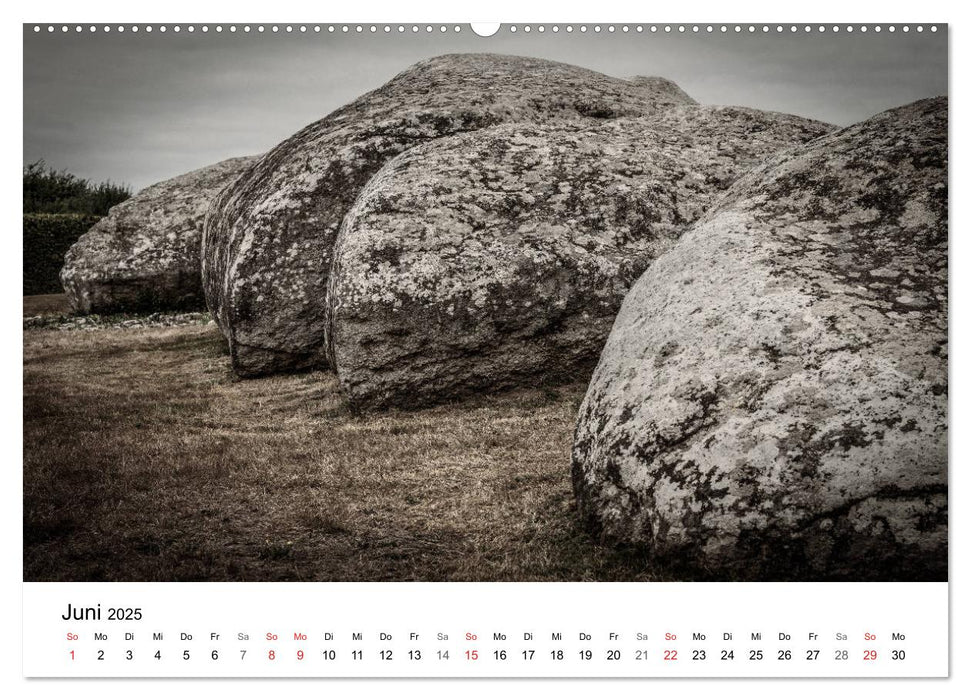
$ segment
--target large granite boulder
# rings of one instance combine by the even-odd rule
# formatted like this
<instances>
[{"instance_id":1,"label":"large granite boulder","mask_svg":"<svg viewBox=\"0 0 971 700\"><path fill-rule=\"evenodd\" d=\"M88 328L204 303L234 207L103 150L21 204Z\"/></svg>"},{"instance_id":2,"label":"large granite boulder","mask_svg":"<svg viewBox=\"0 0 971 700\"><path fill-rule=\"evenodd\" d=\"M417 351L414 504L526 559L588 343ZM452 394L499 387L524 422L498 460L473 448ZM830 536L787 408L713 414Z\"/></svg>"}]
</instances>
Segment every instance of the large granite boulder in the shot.
<instances>
[{"instance_id":1,"label":"large granite boulder","mask_svg":"<svg viewBox=\"0 0 971 700\"><path fill-rule=\"evenodd\" d=\"M580 512L606 541L645 546L661 559L701 567L710 577L946 579L947 560L947 100L939 97L895 109L777 156L739 181L718 205L649 268L625 299L579 412L573 454L573 479Z\"/></svg>"},{"instance_id":2,"label":"large granite boulder","mask_svg":"<svg viewBox=\"0 0 971 700\"><path fill-rule=\"evenodd\" d=\"M438 57L418 63L379 88L304 129L274 148L234 185L218 197L207 218L203 248L203 276L207 302L229 344L234 369L241 377L325 365L325 300L334 243L343 219L366 184L389 159L429 140L509 122L568 123L580 128L619 117L652 115L676 105L694 101L662 79L621 80L574 66L539 59L485 54L463 54Z\"/></svg>"},{"instance_id":3,"label":"large granite boulder","mask_svg":"<svg viewBox=\"0 0 971 700\"><path fill-rule=\"evenodd\" d=\"M801 118L753 110L682 105L648 117L622 118L595 123L508 124L441 139L414 148L391 160L370 182L347 216L336 242L328 300L328 353L346 395L357 407L408 406L451 400L476 389L491 389L590 374L629 286L741 173L766 156L824 134L830 126Z\"/></svg>"},{"instance_id":4,"label":"large granite boulder","mask_svg":"<svg viewBox=\"0 0 971 700\"><path fill-rule=\"evenodd\" d=\"M241 157L227 160L148 187L113 208L68 250L60 278L74 312L105 313L161 309L197 309L205 307L200 270L200 245L205 212L218 191L234 180L256 157Z\"/></svg>"}]
</instances>

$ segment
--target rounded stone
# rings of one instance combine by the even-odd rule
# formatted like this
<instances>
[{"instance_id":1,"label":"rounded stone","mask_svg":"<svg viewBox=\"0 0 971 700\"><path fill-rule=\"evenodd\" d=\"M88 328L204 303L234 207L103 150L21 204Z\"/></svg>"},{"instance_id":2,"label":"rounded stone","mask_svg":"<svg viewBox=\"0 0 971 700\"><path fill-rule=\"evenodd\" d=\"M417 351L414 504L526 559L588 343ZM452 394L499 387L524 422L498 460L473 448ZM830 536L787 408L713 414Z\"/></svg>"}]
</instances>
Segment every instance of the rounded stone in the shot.
<instances>
[{"instance_id":1,"label":"rounded stone","mask_svg":"<svg viewBox=\"0 0 971 700\"><path fill-rule=\"evenodd\" d=\"M115 206L71 247L66 255L60 278L73 310L82 313L111 313L127 311L174 310L193 310L205 308L200 269L200 248L204 216L214 196L254 161L254 156L226 160L145 188L127 200Z\"/></svg>"},{"instance_id":2,"label":"rounded stone","mask_svg":"<svg viewBox=\"0 0 971 700\"><path fill-rule=\"evenodd\" d=\"M453 400L471 392L589 376L626 292L650 263L682 234L740 174L767 155L826 133L830 126L800 118L755 110L682 105L653 116L615 119L579 127L575 124L507 124L436 140L394 158L372 179L347 216L337 239L328 294L328 352L346 395L358 407L413 406Z\"/></svg>"},{"instance_id":3,"label":"rounded stone","mask_svg":"<svg viewBox=\"0 0 971 700\"><path fill-rule=\"evenodd\" d=\"M892 110L773 157L735 184L716 207L652 264L624 301L579 412L573 451L574 488L582 516L605 541L643 546L660 559L698 568L711 578L947 579L947 99L935 98Z\"/></svg>"}]
</instances>

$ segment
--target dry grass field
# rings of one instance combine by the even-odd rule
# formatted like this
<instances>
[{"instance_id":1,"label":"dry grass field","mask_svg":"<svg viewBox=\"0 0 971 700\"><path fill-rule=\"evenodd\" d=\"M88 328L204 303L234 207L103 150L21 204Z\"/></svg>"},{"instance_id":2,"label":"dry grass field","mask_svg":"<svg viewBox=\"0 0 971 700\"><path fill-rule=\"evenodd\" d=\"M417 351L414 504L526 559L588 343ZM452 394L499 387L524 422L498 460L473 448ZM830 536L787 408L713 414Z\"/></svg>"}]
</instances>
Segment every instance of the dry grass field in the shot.
<instances>
[{"instance_id":1,"label":"dry grass field","mask_svg":"<svg viewBox=\"0 0 971 700\"><path fill-rule=\"evenodd\" d=\"M600 546L577 523L571 488L569 456L574 419L585 385L518 391L420 411L354 415L343 404L334 375L320 372L245 381L234 379L219 331L213 325L186 325L168 328L24 330L24 580L318 581L455 580L629 580L673 578L651 566L643 553ZM56 300L25 300L25 315L59 311Z\"/></svg>"}]
</instances>

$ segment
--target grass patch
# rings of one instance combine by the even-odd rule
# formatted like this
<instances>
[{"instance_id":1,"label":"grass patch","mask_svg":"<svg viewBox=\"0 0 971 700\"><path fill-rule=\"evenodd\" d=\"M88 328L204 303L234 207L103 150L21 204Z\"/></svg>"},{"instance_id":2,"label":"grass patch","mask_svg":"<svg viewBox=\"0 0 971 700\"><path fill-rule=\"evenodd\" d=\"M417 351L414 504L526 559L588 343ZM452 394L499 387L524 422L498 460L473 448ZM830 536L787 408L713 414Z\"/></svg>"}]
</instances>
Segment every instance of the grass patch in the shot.
<instances>
[{"instance_id":1,"label":"grass patch","mask_svg":"<svg viewBox=\"0 0 971 700\"><path fill-rule=\"evenodd\" d=\"M569 580L641 580L665 578L641 553L600 546L578 525L570 483L570 454L574 417L586 385L521 390L425 410L354 416L345 406L332 373L317 373L235 381L220 333L212 325L81 331L25 330L24 347L24 580L214 581Z\"/></svg>"}]
</instances>

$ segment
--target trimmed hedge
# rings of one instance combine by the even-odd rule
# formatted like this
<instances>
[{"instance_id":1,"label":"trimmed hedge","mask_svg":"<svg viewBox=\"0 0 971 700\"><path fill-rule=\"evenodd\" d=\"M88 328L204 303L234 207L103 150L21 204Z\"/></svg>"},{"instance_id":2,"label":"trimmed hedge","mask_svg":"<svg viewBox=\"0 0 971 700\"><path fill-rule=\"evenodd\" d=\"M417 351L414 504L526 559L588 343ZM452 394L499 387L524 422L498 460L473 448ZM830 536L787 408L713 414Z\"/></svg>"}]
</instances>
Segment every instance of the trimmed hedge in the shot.
<instances>
[{"instance_id":1,"label":"trimmed hedge","mask_svg":"<svg viewBox=\"0 0 971 700\"><path fill-rule=\"evenodd\" d=\"M59 273L64 263L65 254L72 244L102 217L96 215L78 214L23 214L23 295L59 293L63 291L59 278Z\"/></svg>"}]
</instances>

